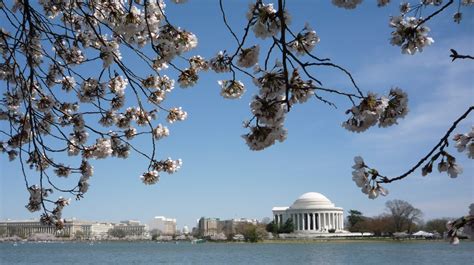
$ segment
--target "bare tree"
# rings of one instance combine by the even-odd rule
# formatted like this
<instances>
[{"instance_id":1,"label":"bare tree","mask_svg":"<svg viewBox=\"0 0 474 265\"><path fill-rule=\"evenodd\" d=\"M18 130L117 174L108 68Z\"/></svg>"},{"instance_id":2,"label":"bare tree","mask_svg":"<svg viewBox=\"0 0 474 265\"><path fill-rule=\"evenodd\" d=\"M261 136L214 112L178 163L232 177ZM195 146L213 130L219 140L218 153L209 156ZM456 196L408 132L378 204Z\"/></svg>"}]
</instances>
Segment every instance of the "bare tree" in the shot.
<instances>
[{"instance_id":1,"label":"bare tree","mask_svg":"<svg viewBox=\"0 0 474 265\"><path fill-rule=\"evenodd\" d=\"M399 232L407 230L410 234L412 227L412 225L420 221L423 214L421 210L414 207L409 203L405 201L401 200L391 200L386 202L386 207L393 221L394 227L396 232Z\"/></svg>"}]
</instances>

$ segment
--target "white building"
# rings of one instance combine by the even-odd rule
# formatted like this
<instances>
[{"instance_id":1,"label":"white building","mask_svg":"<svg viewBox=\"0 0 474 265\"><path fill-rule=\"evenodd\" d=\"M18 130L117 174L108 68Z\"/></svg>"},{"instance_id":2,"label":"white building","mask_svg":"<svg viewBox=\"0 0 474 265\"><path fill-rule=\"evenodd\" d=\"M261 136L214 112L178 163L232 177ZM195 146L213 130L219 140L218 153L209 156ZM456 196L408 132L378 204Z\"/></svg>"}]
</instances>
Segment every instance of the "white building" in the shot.
<instances>
[{"instance_id":1,"label":"white building","mask_svg":"<svg viewBox=\"0 0 474 265\"><path fill-rule=\"evenodd\" d=\"M307 234L316 233L326 233L333 229L336 232L342 232L344 227L343 208L337 207L327 198L322 194L315 192L309 192L302 195L289 207L275 207L272 209L274 218L274 222L281 226L289 219L292 219L294 226L295 233L303 233Z\"/></svg>"},{"instance_id":2,"label":"white building","mask_svg":"<svg viewBox=\"0 0 474 265\"><path fill-rule=\"evenodd\" d=\"M126 234L127 236L131 236L146 237L148 233L148 229L147 225L143 225L139 222L141 221L129 220L125 220L127 221L121 221L120 223L116 224L113 225L113 228L123 230Z\"/></svg>"},{"instance_id":3,"label":"white building","mask_svg":"<svg viewBox=\"0 0 474 265\"><path fill-rule=\"evenodd\" d=\"M88 236L89 238L93 239L97 239L99 240L104 239L108 237L108 232L109 230L114 228L114 226L110 223L97 223L99 222L90 224L90 230Z\"/></svg>"},{"instance_id":4,"label":"white building","mask_svg":"<svg viewBox=\"0 0 474 265\"><path fill-rule=\"evenodd\" d=\"M175 235L177 230L176 225L176 219L168 218L167 218L163 216L156 216L150 221L148 226L149 226L150 231L156 229L160 231L161 231L162 235Z\"/></svg>"},{"instance_id":5,"label":"white building","mask_svg":"<svg viewBox=\"0 0 474 265\"><path fill-rule=\"evenodd\" d=\"M187 227L189 226L185 226L182 228L182 232L184 235L188 235L190 232L189 228Z\"/></svg>"}]
</instances>

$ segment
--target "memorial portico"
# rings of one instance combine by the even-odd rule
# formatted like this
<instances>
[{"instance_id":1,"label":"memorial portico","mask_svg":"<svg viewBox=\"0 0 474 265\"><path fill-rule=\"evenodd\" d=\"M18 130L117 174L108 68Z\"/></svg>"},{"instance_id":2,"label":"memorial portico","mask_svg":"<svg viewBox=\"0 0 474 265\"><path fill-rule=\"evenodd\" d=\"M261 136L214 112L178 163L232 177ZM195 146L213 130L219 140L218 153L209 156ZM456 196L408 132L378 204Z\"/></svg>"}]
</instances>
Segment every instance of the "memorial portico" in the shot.
<instances>
[{"instance_id":1,"label":"memorial portico","mask_svg":"<svg viewBox=\"0 0 474 265\"><path fill-rule=\"evenodd\" d=\"M272 209L275 223L279 226L281 226L289 219L293 220L294 232L299 233L326 233L330 230L337 232L343 231L344 225L343 208L337 207L327 198L322 194L314 192L309 192L302 195L289 207L275 207Z\"/></svg>"}]
</instances>

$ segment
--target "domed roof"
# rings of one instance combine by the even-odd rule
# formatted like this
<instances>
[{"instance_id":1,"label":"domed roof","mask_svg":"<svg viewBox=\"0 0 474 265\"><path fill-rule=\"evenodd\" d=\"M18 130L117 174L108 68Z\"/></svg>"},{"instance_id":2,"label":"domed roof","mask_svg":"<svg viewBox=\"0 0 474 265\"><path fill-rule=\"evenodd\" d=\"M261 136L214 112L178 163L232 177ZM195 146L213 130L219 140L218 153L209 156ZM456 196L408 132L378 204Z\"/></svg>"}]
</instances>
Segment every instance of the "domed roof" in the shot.
<instances>
[{"instance_id":1,"label":"domed roof","mask_svg":"<svg viewBox=\"0 0 474 265\"><path fill-rule=\"evenodd\" d=\"M307 192L309 193L305 193L298 198L290 207L292 209L303 209L322 208L332 208L335 206L328 198L321 194L316 192Z\"/></svg>"}]
</instances>

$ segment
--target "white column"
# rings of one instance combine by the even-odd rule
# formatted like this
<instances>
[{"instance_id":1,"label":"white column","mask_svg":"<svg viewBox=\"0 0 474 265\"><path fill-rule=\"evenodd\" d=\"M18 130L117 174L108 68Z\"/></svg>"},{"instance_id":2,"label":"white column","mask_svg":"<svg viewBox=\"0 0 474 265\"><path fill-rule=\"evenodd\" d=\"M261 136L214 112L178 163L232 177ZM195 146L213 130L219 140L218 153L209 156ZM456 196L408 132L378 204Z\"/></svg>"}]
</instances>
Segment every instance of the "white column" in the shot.
<instances>
[{"instance_id":1,"label":"white column","mask_svg":"<svg viewBox=\"0 0 474 265\"><path fill-rule=\"evenodd\" d=\"M304 226L304 230L308 230L309 228L309 223L308 221L309 217L308 213L304 213L305 218L304 219L305 224Z\"/></svg>"},{"instance_id":2,"label":"white column","mask_svg":"<svg viewBox=\"0 0 474 265\"><path fill-rule=\"evenodd\" d=\"M318 221L318 229L320 232L321 228L321 214L320 213L316 213L318 214L317 223Z\"/></svg>"},{"instance_id":3,"label":"white column","mask_svg":"<svg viewBox=\"0 0 474 265\"><path fill-rule=\"evenodd\" d=\"M331 211L329 214L330 229L333 229L334 227L334 223L333 214Z\"/></svg>"},{"instance_id":4,"label":"white column","mask_svg":"<svg viewBox=\"0 0 474 265\"><path fill-rule=\"evenodd\" d=\"M333 213L331 213L333 212L329 213L329 222L331 225L331 229L335 228L334 227L334 222Z\"/></svg>"},{"instance_id":5,"label":"white column","mask_svg":"<svg viewBox=\"0 0 474 265\"><path fill-rule=\"evenodd\" d=\"M323 213L323 229L325 229L327 224L326 215L326 213Z\"/></svg>"},{"instance_id":6,"label":"white column","mask_svg":"<svg viewBox=\"0 0 474 265\"><path fill-rule=\"evenodd\" d=\"M338 216L339 220L339 225L340 225L339 229L342 230L343 230L342 220L341 215L342 215L340 212Z\"/></svg>"},{"instance_id":7,"label":"white column","mask_svg":"<svg viewBox=\"0 0 474 265\"><path fill-rule=\"evenodd\" d=\"M320 221L321 227L320 225L320 230L323 230L324 224L324 213L321 212L319 215L320 217Z\"/></svg>"},{"instance_id":8,"label":"white column","mask_svg":"<svg viewBox=\"0 0 474 265\"><path fill-rule=\"evenodd\" d=\"M302 220L302 224L301 222L302 226L302 230L304 231L305 229L305 222L306 224L305 215L303 211L301 214Z\"/></svg>"},{"instance_id":9,"label":"white column","mask_svg":"<svg viewBox=\"0 0 474 265\"><path fill-rule=\"evenodd\" d=\"M301 220L301 230L304 231L305 229L305 220L304 213L302 213L300 214Z\"/></svg>"},{"instance_id":10,"label":"white column","mask_svg":"<svg viewBox=\"0 0 474 265\"><path fill-rule=\"evenodd\" d=\"M331 220L332 218L331 219L332 215L332 212L329 212L328 215L328 229L332 229L333 227L333 221Z\"/></svg>"},{"instance_id":11,"label":"white column","mask_svg":"<svg viewBox=\"0 0 474 265\"><path fill-rule=\"evenodd\" d=\"M326 216L325 221L326 227L328 230L330 226L329 217L329 213L325 213L325 218Z\"/></svg>"},{"instance_id":12,"label":"white column","mask_svg":"<svg viewBox=\"0 0 474 265\"><path fill-rule=\"evenodd\" d=\"M345 229L344 228L344 220L343 213L340 213L341 225L341 230Z\"/></svg>"},{"instance_id":13,"label":"white column","mask_svg":"<svg viewBox=\"0 0 474 265\"><path fill-rule=\"evenodd\" d=\"M302 214L302 230L304 231L306 228L306 219L304 211Z\"/></svg>"},{"instance_id":14,"label":"white column","mask_svg":"<svg viewBox=\"0 0 474 265\"><path fill-rule=\"evenodd\" d=\"M343 231L344 227L344 218L343 213L339 214L341 215L341 228Z\"/></svg>"},{"instance_id":15,"label":"white column","mask_svg":"<svg viewBox=\"0 0 474 265\"><path fill-rule=\"evenodd\" d=\"M341 228L340 223L340 215L341 214L337 213L338 226L338 230L342 229Z\"/></svg>"},{"instance_id":16,"label":"white column","mask_svg":"<svg viewBox=\"0 0 474 265\"><path fill-rule=\"evenodd\" d=\"M331 223L332 227L330 228L335 229L336 224L335 221L334 214L332 211L331 216Z\"/></svg>"},{"instance_id":17,"label":"white column","mask_svg":"<svg viewBox=\"0 0 474 265\"><path fill-rule=\"evenodd\" d=\"M317 223L317 217L315 212L311 213L313 214L313 231L316 231Z\"/></svg>"},{"instance_id":18,"label":"white column","mask_svg":"<svg viewBox=\"0 0 474 265\"><path fill-rule=\"evenodd\" d=\"M324 213L321 213L322 225L321 223L322 227L322 229L323 231L326 225L326 213L322 212Z\"/></svg>"}]
</instances>

